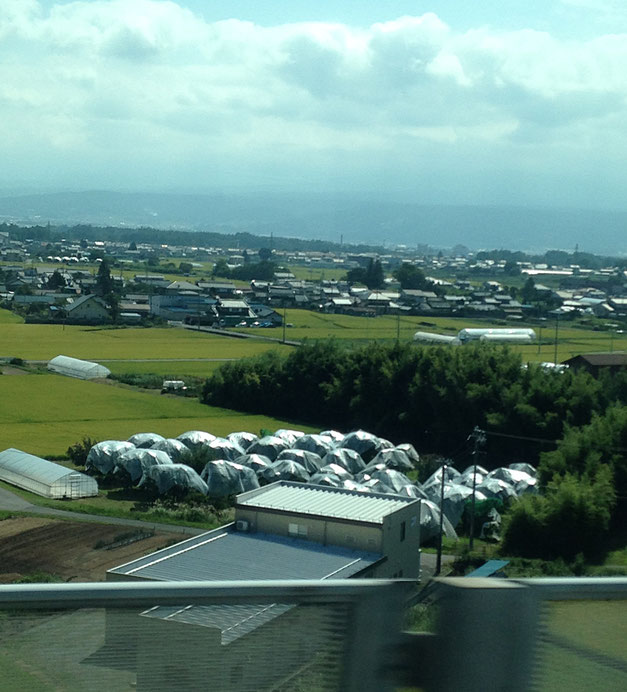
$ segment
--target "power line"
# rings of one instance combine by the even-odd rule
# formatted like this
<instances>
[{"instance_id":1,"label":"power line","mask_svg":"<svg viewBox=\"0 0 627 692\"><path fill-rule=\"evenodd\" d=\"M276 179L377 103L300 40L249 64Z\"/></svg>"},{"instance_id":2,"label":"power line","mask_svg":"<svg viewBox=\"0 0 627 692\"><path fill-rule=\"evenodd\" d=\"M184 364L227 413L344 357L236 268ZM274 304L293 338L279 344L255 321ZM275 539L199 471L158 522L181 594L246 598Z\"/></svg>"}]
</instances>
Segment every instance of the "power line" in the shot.
<instances>
[{"instance_id":1,"label":"power line","mask_svg":"<svg viewBox=\"0 0 627 692\"><path fill-rule=\"evenodd\" d=\"M492 431L484 431L487 435L499 437L544 443L559 445L566 447L578 447L578 444L565 442L563 439L559 440L555 440L544 438L538 438L527 436L509 434ZM613 451L627 453L627 448L594 444L593 442L592 446L598 449L605 449L609 451Z\"/></svg>"}]
</instances>

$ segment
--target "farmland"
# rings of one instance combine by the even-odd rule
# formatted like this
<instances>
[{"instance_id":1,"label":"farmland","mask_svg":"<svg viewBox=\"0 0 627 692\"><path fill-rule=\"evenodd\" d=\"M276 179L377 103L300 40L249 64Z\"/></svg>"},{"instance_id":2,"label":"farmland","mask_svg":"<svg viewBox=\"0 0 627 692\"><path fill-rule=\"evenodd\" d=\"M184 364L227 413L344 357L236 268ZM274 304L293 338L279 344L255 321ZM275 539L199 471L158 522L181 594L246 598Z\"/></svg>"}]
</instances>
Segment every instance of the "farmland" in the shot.
<instances>
[{"instance_id":1,"label":"farmland","mask_svg":"<svg viewBox=\"0 0 627 692\"><path fill-rule=\"evenodd\" d=\"M287 309L286 321L294 326L286 330L286 339L300 341L304 340L315 341L333 338L358 344L374 340L392 342L398 338L402 341L411 341L416 330L454 335L462 328L473 327L482 328L505 325L463 318L411 316L391 316L365 317L318 313L305 310ZM563 360L579 353L627 350L627 335L560 325L558 332L558 359ZM543 326L533 325L540 339L540 344L509 346L515 351L519 351L525 361L553 361L554 354L555 325L547 322ZM281 330L255 329L241 329L247 333L262 335L272 334L278 336Z\"/></svg>"},{"instance_id":2,"label":"farmland","mask_svg":"<svg viewBox=\"0 0 627 692\"><path fill-rule=\"evenodd\" d=\"M207 377L227 361L221 360L208 361L204 360L154 360L100 360L114 375L135 374L156 374L166 379L183 379L191 377Z\"/></svg>"},{"instance_id":3,"label":"farmland","mask_svg":"<svg viewBox=\"0 0 627 692\"><path fill-rule=\"evenodd\" d=\"M146 393L95 382L82 381L57 375L32 374L24 376L3 376L0 382L0 449L15 447L36 455L63 455L69 445L87 436L99 439L125 439L134 433L149 431L172 437L188 430L199 429L221 436L237 430L249 430L257 433L262 428L273 430L282 427L294 427L294 423L259 415L252 416L225 409L213 408L202 405L197 400Z\"/></svg>"},{"instance_id":4,"label":"farmland","mask_svg":"<svg viewBox=\"0 0 627 692\"><path fill-rule=\"evenodd\" d=\"M29 360L48 360L60 354L89 360L112 359L128 360L133 359L228 359L255 355L276 346L271 343L261 341L232 339L194 331L174 328L111 328L38 324L4 324L0 336L0 356L14 356Z\"/></svg>"},{"instance_id":5,"label":"farmland","mask_svg":"<svg viewBox=\"0 0 627 692\"><path fill-rule=\"evenodd\" d=\"M20 324L24 322L23 318L8 310L4 309L0 309L0 324L4 325L11 324Z\"/></svg>"}]
</instances>

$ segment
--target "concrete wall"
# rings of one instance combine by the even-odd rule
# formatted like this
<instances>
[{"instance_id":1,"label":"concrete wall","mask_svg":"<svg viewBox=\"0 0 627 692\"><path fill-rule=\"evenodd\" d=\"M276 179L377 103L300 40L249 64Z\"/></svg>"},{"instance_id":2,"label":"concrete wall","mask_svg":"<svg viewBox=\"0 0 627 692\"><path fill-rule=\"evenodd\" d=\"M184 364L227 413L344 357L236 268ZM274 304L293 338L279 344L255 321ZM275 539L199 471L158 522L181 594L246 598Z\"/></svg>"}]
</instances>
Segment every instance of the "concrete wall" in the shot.
<instances>
[{"instance_id":1,"label":"concrete wall","mask_svg":"<svg viewBox=\"0 0 627 692\"><path fill-rule=\"evenodd\" d=\"M420 502L415 502L404 507L389 516L385 517L383 527L383 553L387 559L385 563L377 568L377 577L391 577L418 578L420 571Z\"/></svg>"},{"instance_id":2,"label":"concrete wall","mask_svg":"<svg viewBox=\"0 0 627 692\"><path fill-rule=\"evenodd\" d=\"M345 520L319 518L306 515L299 515L251 509L237 508L235 520L247 520L251 526L251 531L261 532L283 536L295 536L290 530L290 525L296 525L303 528L298 532L298 537L326 545L333 545L351 549L378 553L382 552L382 529L380 525L371 525Z\"/></svg>"}]
</instances>

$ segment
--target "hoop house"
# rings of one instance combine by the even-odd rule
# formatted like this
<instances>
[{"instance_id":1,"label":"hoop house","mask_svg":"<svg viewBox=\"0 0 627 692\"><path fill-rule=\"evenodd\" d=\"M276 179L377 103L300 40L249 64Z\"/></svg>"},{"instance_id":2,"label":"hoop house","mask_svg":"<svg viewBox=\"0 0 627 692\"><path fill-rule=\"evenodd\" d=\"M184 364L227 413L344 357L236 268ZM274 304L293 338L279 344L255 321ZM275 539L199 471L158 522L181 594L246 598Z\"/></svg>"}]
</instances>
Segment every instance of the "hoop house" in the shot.
<instances>
[{"instance_id":1,"label":"hoop house","mask_svg":"<svg viewBox=\"0 0 627 692\"><path fill-rule=\"evenodd\" d=\"M96 363L82 360L62 355L59 355L48 362L48 370L56 373L81 379L107 378L110 374L110 369Z\"/></svg>"},{"instance_id":2,"label":"hoop house","mask_svg":"<svg viewBox=\"0 0 627 692\"><path fill-rule=\"evenodd\" d=\"M94 496L98 495L98 485L96 480L87 475L13 448L0 452L0 479L6 482L44 497L53 498L65 498L69 499Z\"/></svg>"}]
</instances>

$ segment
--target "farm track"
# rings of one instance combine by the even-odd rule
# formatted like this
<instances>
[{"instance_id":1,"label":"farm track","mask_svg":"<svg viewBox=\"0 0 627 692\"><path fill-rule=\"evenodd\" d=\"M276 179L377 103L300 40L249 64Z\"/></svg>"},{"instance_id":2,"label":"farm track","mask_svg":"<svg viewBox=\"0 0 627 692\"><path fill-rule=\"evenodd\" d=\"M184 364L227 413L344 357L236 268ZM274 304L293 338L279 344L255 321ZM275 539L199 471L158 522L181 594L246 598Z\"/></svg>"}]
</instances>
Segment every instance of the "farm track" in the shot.
<instances>
[{"instance_id":1,"label":"farm track","mask_svg":"<svg viewBox=\"0 0 627 692\"><path fill-rule=\"evenodd\" d=\"M0 510L71 520L78 523L93 523L120 526L126 526L165 532L195 535L205 532L207 530L186 526L168 524L100 515L81 513L35 505L3 488L0 488Z\"/></svg>"}]
</instances>

